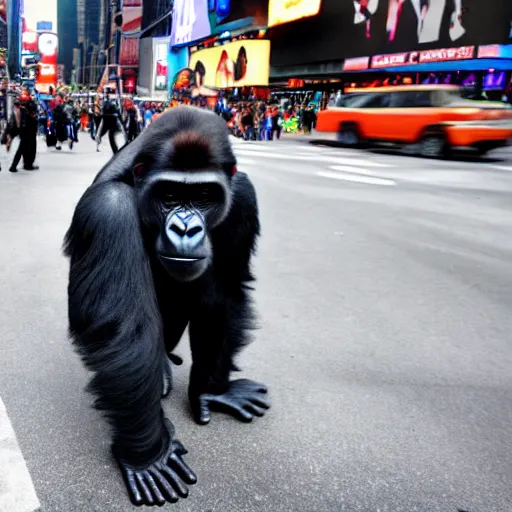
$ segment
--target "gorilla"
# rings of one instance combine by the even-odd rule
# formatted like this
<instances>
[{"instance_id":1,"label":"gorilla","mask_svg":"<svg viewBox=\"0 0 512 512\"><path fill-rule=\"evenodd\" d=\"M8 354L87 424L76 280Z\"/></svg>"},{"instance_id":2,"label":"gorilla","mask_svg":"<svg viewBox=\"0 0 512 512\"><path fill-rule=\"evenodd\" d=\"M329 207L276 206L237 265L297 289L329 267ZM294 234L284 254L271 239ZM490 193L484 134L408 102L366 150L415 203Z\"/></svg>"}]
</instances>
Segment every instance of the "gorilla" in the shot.
<instances>
[{"instance_id":1,"label":"gorilla","mask_svg":"<svg viewBox=\"0 0 512 512\"><path fill-rule=\"evenodd\" d=\"M94 373L88 388L95 396L95 407L103 411L112 428L112 452L119 465L134 505L162 505L188 496L187 484L196 483L196 476L182 458L188 452L176 438L173 424L164 416L160 400L170 392L172 363L180 365L181 359L172 353L189 325L192 362L188 393L193 416L198 424L208 424L211 411L227 412L245 422L264 414L270 405L266 398L266 386L247 379L230 380L230 373L237 370L233 358L249 340L249 332L254 326L254 315L249 293L253 279L250 265L260 231L256 193L249 177L237 169L225 122L215 114L190 107L180 107L167 112L147 128L137 139L126 146L103 168L79 201L64 242L64 253L70 260L68 295L69 330L70 336L86 367Z\"/></svg>"}]
</instances>

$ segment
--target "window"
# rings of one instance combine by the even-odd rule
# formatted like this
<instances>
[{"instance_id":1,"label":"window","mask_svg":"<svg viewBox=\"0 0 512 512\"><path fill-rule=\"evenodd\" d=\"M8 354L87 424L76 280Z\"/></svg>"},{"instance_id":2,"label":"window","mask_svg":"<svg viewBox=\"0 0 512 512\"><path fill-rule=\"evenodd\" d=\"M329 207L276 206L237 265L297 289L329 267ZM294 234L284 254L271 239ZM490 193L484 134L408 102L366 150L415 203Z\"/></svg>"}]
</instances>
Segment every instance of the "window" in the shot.
<instances>
[{"instance_id":1,"label":"window","mask_svg":"<svg viewBox=\"0 0 512 512\"><path fill-rule=\"evenodd\" d=\"M411 108L432 107L431 97L431 91L403 91L401 92L396 92L392 93L391 98L390 106L393 108Z\"/></svg>"},{"instance_id":2,"label":"window","mask_svg":"<svg viewBox=\"0 0 512 512\"><path fill-rule=\"evenodd\" d=\"M367 96L367 100L362 107L365 108L385 108L389 106L390 100L389 94L379 93L381 94L371 94Z\"/></svg>"},{"instance_id":3,"label":"window","mask_svg":"<svg viewBox=\"0 0 512 512\"><path fill-rule=\"evenodd\" d=\"M389 106L389 95L384 93L365 93L363 94L350 94L340 98L335 106L349 108L384 108Z\"/></svg>"}]
</instances>

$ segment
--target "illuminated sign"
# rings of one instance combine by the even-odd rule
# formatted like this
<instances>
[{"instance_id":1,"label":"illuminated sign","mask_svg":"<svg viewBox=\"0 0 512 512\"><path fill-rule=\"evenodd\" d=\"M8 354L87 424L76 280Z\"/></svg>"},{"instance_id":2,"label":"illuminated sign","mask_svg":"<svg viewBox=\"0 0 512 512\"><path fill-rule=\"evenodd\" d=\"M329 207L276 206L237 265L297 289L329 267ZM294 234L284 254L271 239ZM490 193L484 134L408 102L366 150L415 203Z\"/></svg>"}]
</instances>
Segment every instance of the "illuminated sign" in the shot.
<instances>
[{"instance_id":1,"label":"illuminated sign","mask_svg":"<svg viewBox=\"0 0 512 512\"><path fill-rule=\"evenodd\" d=\"M39 53L43 56L51 56L56 55L57 51L58 43L58 38L56 34L50 33L42 33L39 37L39 43L38 45L39 49Z\"/></svg>"},{"instance_id":2,"label":"illuminated sign","mask_svg":"<svg viewBox=\"0 0 512 512\"><path fill-rule=\"evenodd\" d=\"M465 46L456 48L447 48L431 50L409 52L374 56L371 60L371 68L382 68L399 66L451 61L471 59L475 57L475 46Z\"/></svg>"},{"instance_id":3,"label":"illuminated sign","mask_svg":"<svg viewBox=\"0 0 512 512\"><path fill-rule=\"evenodd\" d=\"M270 65L270 40L241 40L220 46L205 49L192 53L188 67L200 76L199 84L208 87L228 88L242 86L268 86Z\"/></svg>"},{"instance_id":4,"label":"illuminated sign","mask_svg":"<svg viewBox=\"0 0 512 512\"><path fill-rule=\"evenodd\" d=\"M303 18L317 15L319 13L321 5L321 0L270 0L269 3L268 25L269 27L289 22Z\"/></svg>"},{"instance_id":5,"label":"illuminated sign","mask_svg":"<svg viewBox=\"0 0 512 512\"><path fill-rule=\"evenodd\" d=\"M343 71L356 71L365 70L369 68L370 57L366 56L362 57L346 59L343 65Z\"/></svg>"},{"instance_id":6,"label":"illuminated sign","mask_svg":"<svg viewBox=\"0 0 512 512\"><path fill-rule=\"evenodd\" d=\"M37 52L38 46L38 33L33 31L25 31L22 35L22 54L32 54Z\"/></svg>"},{"instance_id":7,"label":"illuminated sign","mask_svg":"<svg viewBox=\"0 0 512 512\"><path fill-rule=\"evenodd\" d=\"M173 14L171 38L171 46L185 44L209 36L211 33L210 20L209 22L207 0L175 0L173 7Z\"/></svg>"},{"instance_id":8,"label":"illuminated sign","mask_svg":"<svg viewBox=\"0 0 512 512\"><path fill-rule=\"evenodd\" d=\"M40 93L48 93L51 87L55 89L57 82L57 62L58 40L57 34L51 32L39 33L38 46L41 59L38 65L38 74L35 86Z\"/></svg>"},{"instance_id":9,"label":"illuminated sign","mask_svg":"<svg viewBox=\"0 0 512 512\"><path fill-rule=\"evenodd\" d=\"M46 77L53 76L56 74L56 69L55 65L51 64L40 64L39 74Z\"/></svg>"}]
</instances>

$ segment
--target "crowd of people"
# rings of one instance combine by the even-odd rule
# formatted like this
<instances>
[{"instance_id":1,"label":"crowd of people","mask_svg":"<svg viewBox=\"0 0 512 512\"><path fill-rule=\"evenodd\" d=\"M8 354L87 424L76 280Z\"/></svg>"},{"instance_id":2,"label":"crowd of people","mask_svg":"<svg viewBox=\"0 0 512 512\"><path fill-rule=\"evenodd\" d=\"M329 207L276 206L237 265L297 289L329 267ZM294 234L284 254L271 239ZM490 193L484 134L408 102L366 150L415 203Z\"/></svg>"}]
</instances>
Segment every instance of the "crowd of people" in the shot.
<instances>
[{"instance_id":1,"label":"crowd of people","mask_svg":"<svg viewBox=\"0 0 512 512\"><path fill-rule=\"evenodd\" d=\"M294 104L286 101L281 105L272 102L254 101L229 101L223 98L213 101L203 98L190 99L173 96L170 101L152 102L124 98L120 105L115 97L105 94L102 98L98 95L93 104L74 96L59 92L52 96L50 100L40 101L26 90L22 90L16 99L2 135L1 141L9 152L14 139L19 137L19 145L9 168L10 172L17 172L19 163L23 157L23 170L34 170L38 168L34 163L36 158L38 133L44 138L48 147L60 152L65 142L72 151L75 144L79 142L79 133L88 133L92 139L96 141L98 152L103 138L107 135L113 154L117 153L119 149L116 139L117 133L122 132L127 143L131 142L148 126L166 111L181 105L192 105L211 110L224 119L232 134L245 140L270 141L280 139L283 132L309 134L316 121L315 107L310 104Z\"/></svg>"}]
</instances>

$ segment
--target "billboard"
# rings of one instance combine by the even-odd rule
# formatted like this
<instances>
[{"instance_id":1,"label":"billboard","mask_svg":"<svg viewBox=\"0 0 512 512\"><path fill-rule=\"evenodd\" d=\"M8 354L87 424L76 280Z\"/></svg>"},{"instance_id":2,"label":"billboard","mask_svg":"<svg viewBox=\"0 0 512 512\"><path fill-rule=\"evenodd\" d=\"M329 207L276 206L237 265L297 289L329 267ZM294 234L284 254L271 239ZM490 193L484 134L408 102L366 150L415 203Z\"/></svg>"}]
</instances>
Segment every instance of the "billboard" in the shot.
<instances>
[{"instance_id":1,"label":"billboard","mask_svg":"<svg viewBox=\"0 0 512 512\"><path fill-rule=\"evenodd\" d=\"M297 0L293 1L289 0L270 0L268 10L268 25L269 27L282 24L303 18L317 15L319 13L321 5L321 0Z\"/></svg>"},{"instance_id":2,"label":"billboard","mask_svg":"<svg viewBox=\"0 0 512 512\"><path fill-rule=\"evenodd\" d=\"M51 86L54 90L58 80L57 72L57 64L58 38L57 34L52 32L44 32L39 34L38 43L38 52L40 55L40 61L38 64L38 74L35 86L40 93L48 93Z\"/></svg>"},{"instance_id":3,"label":"billboard","mask_svg":"<svg viewBox=\"0 0 512 512\"><path fill-rule=\"evenodd\" d=\"M123 8L123 19L122 32L136 32L140 30L142 21L142 6L140 0L138 0L138 6L133 0L129 5L125 1ZM132 38L122 37L120 51L120 66L131 66L138 67L139 61L139 38Z\"/></svg>"},{"instance_id":4,"label":"billboard","mask_svg":"<svg viewBox=\"0 0 512 512\"><path fill-rule=\"evenodd\" d=\"M175 0L173 12L171 38L171 46L186 44L191 42L211 35L211 30L208 12L208 0Z\"/></svg>"},{"instance_id":5,"label":"billboard","mask_svg":"<svg viewBox=\"0 0 512 512\"><path fill-rule=\"evenodd\" d=\"M286 66L383 54L496 44L507 44L511 30L512 2L492 0L322 0L320 12L314 17L271 27L273 44L271 65L276 66Z\"/></svg>"},{"instance_id":6,"label":"billboard","mask_svg":"<svg viewBox=\"0 0 512 512\"><path fill-rule=\"evenodd\" d=\"M242 86L264 86L268 85L269 78L270 40L242 40L229 43L225 45L204 49L191 54L188 67L201 76L201 85L208 87L226 88Z\"/></svg>"}]
</instances>

